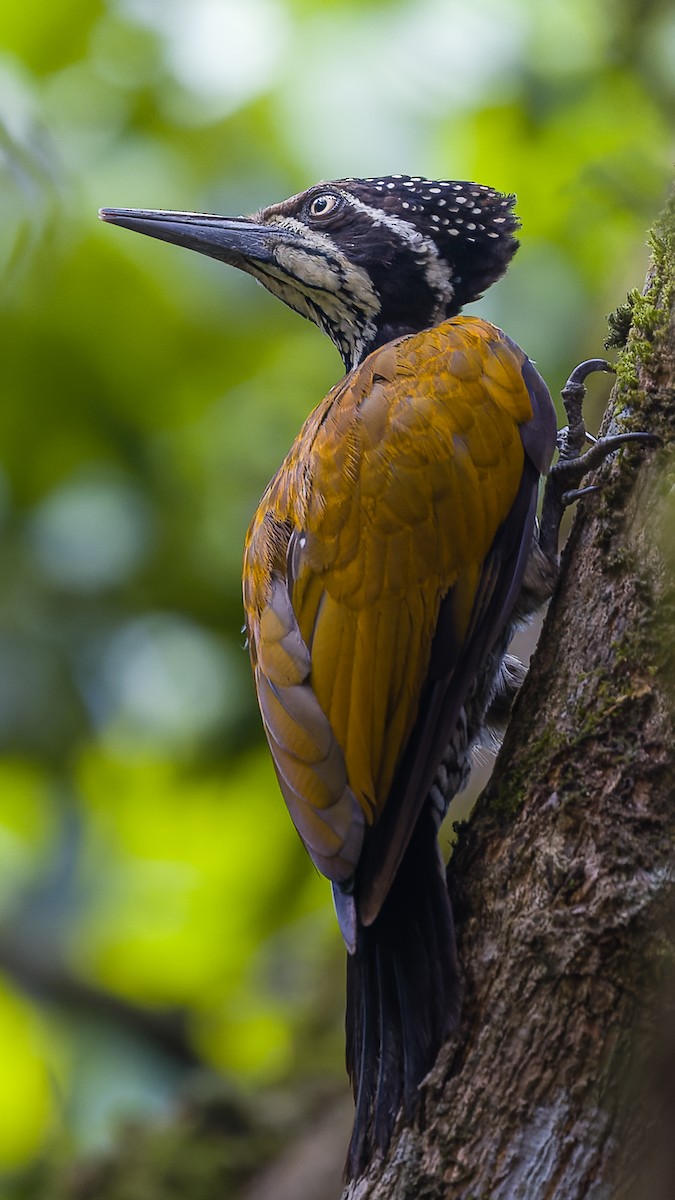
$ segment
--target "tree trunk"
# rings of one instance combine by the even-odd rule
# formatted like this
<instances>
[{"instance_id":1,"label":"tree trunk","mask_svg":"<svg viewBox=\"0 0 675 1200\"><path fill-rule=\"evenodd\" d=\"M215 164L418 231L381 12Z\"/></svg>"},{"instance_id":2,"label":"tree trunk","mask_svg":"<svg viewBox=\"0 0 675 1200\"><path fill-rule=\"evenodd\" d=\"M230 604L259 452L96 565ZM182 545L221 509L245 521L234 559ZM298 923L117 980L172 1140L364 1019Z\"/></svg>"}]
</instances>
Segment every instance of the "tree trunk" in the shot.
<instances>
[{"instance_id":1,"label":"tree trunk","mask_svg":"<svg viewBox=\"0 0 675 1200\"><path fill-rule=\"evenodd\" d=\"M664 1122L675 1128L675 1103L669 1110L668 1065L675 1077L670 969L675 952L671 873L675 828L673 729L670 699L675 610L667 559L673 563L675 457L666 450L675 421L675 204L671 203L652 236L653 262L643 295L633 297L632 327L602 431L645 429L660 435L662 448L626 449L596 473L603 490L581 500L544 630L492 779L460 837L449 870L465 985L462 1026L429 1075L415 1128L403 1128L387 1154L343 1194L352 1200L673 1200L675 1183Z\"/></svg>"}]
</instances>

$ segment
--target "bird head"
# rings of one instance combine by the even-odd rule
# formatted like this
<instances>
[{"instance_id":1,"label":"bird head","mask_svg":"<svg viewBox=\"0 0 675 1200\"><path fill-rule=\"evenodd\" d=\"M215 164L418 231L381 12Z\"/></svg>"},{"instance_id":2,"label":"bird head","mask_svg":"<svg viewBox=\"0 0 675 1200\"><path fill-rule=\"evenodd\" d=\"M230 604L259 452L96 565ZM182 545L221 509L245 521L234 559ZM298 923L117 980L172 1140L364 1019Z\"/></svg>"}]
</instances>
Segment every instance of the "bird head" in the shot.
<instances>
[{"instance_id":1,"label":"bird head","mask_svg":"<svg viewBox=\"0 0 675 1200\"><path fill-rule=\"evenodd\" d=\"M519 223L512 210L516 198L472 182L434 181L415 176L397 175L319 183L302 193L247 217L228 218L203 214L157 210L101 209L101 219L202 253L250 273L278 298L325 330L338 349L348 370L360 362L370 351L396 337L429 328L455 314L504 273L519 244L514 235Z\"/></svg>"}]
</instances>

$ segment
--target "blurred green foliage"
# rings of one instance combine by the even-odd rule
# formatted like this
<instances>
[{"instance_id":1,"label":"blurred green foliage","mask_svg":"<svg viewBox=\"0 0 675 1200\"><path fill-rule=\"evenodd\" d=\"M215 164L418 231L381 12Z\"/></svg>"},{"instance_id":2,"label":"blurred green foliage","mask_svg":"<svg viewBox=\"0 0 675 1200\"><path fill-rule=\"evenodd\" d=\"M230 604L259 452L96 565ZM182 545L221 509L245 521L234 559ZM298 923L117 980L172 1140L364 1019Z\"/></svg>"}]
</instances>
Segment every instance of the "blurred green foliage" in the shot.
<instances>
[{"instance_id":1,"label":"blurred green foliage","mask_svg":"<svg viewBox=\"0 0 675 1200\"><path fill-rule=\"evenodd\" d=\"M239 213L282 198L323 177L407 171L445 178L470 178L518 192L523 246L510 273L479 307L522 343L556 390L575 361L601 351L605 315L645 273L644 232L665 195L672 157L675 108L675 11L660 0L399 0L130 0L29 0L5 8L0 35L0 356L3 396L0 412L0 998L0 1168L8 1181L53 1147L79 1149L105 1140L120 1113L163 1111L193 1056L244 1084L341 1070L341 952L325 884L312 872L283 808L261 738L242 640L239 575L242 538L258 497L308 411L341 373L336 353L319 334L243 278L199 257L96 223L98 205L163 207ZM143 1011L181 1013L186 1036L178 1052L133 1019Z\"/></svg>"}]
</instances>

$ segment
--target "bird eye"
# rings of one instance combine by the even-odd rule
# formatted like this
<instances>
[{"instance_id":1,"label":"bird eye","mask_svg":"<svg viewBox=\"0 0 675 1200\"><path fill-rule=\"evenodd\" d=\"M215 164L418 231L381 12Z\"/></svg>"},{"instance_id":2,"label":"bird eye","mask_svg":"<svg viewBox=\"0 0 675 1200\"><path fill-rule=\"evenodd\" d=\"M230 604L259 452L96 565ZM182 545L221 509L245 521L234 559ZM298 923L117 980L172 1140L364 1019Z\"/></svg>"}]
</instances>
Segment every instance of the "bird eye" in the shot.
<instances>
[{"instance_id":1,"label":"bird eye","mask_svg":"<svg viewBox=\"0 0 675 1200\"><path fill-rule=\"evenodd\" d=\"M338 204L338 197L333 194L325 193L315 197L310 204L309 209L310 216L323 218L332 212Z\"/></svg>"}]
</instances>

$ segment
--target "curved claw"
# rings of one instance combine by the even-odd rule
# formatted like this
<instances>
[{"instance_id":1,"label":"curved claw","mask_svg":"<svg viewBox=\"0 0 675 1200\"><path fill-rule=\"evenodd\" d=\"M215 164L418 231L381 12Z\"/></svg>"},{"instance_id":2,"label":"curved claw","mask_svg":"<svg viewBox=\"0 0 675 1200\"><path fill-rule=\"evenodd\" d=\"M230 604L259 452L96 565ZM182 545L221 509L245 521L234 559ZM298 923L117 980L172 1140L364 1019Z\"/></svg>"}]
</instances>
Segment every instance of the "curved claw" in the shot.
<instances>
[{"instance_id":1,"label":"curved claw","mask_svg":"<svg viewBox=\"0 0 675 1200\"><path fill-rule=\"evenodd\" d=\"M564 506L566 507L583 497L589 494L599 492L601 489L599 485L588 485L585 487L563 492L561 499Z\"/></svg>"},{"instance_id":2,"label":"curved claw","mask_svg":"<svg viewBox=\"0 0 675 1200\"><path fill-rule=\"evenodd\" d=\"M585 381L590 374L597 372L615 373L614 369L608 361L599 358L586 360L575 367L562 390L561 395L568 420L568 426L559 433L558 444L560 458L565 460L578 458L588 437L583 416L583 403L586 393Z\"/></svg>"},{"instance_id":3,"label":"curved claw","mask_svg":"<svg viewBox=\"0 0 675 1200\"><path fill-rule=\"evenodd\" d=\"M576 366L570 375L562 391L563 399L567 389L576 389L583 386L587 377L594 372L605 372L615 374L615 368L606 360L597 358L586 360Z\"/></svg>"},{"instance_id":4,"label":"curved claw","mask_svg":"<svg viewBox=\"0 0 675 1200\"><path fill-rule=\"evenodd\" d=\"M586 475L597 467L610 455L628 443L654 444L661 440L655 435L644 432L630 432L598 438L587 433L583 417L583 401L586 393L585 379L596 371L615 373L612 367L605 359L590 359L579 364L570 375L561 393L569 423L558 435L559 459L549 472L545 490L538 539L540 548L546 557L557 562L558 533L564 509L574 501L599 489L597 485L579 487ZM590 443L586 453L581 453L586 443Z\"/></svg>"},{"instance_id":5,"label":"curved claw","mask_svg":"<svg viewBox=\"0 0 675 1200\"><path fill-rule=\"evenodd\" d=\"M625 445L631 443L647 444L656 443L660 440L656 435L646 432L627 432L619 434L595 439L589 449L582 455L575 457L560 458L551 470L550 475L554 475L560 487L562 482L569 484L578 483L591 471L600 465L605 459Z\"/></svg>"}]
</instances>

